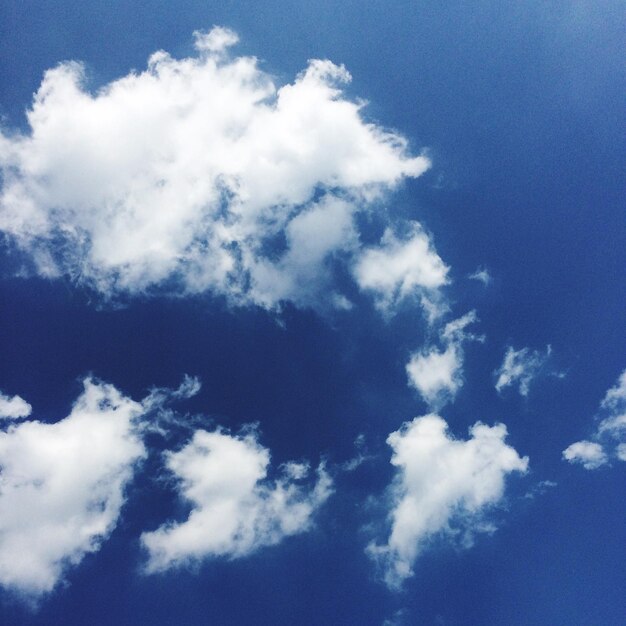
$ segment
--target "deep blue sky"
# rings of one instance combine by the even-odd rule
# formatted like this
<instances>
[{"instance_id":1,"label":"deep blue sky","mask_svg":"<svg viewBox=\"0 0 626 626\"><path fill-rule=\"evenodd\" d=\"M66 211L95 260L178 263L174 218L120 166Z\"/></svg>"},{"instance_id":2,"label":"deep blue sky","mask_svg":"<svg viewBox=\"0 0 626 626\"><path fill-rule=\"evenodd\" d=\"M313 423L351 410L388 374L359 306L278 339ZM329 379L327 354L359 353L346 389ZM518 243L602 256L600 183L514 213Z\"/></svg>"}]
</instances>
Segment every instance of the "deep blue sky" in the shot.
<instances>
[{"instance_id":1,"label":"deep blue sky","mask_svg":"<svg viewBox=\"0 0 626 626\"><path fill-rule=\"evenodd\" d=\"M507 3L325 2L16 2L5 0L0 7L0 109L5 127L25 127L24 114L45 70L69 58L85 62L92 88L144 67L150 53L161 48L178 57L191 54L191 32L218 24L234 29L242 39L236 52L255 55L279 85L291 81L311 57L345 64L353 78L347 94L367 99L366 118L402 132L415 152L426 146L434 166L423 177L406 182L386 200L396 214L424 223L452 274L449 298L455 316L476 308L485 342L466 345L465 384L454 402L441 411L456 436L464 437L475 420L506 422L511 446L530 459L530 473L511 482L495 534L479 536L473 549L461 550L438 544L419 558L403 592L393 593L378 581L364 550L372 507L367 498L381 494L393 474L384 438L406 421L429 410L407 383L404 368L410 352L420 347L426 332L419 314L408 309L385 321L364 297L353 311L327 317L288 305L280 317L255 307L232 310L213 297L132 299L124 308L101 306L87 290L64 281L13 277L15 261L6 246L0 253L0 390L28 399L37 419L53 422L65 416L80 390L79 380L90 372L138 400L153 386L176 386L185 372L202 378L202 392L179 407L231 428L256 421L275 462L304 458L336 465L353 456L353 440L363 432L373 459L352 473L337 473L335 494L318 514L314 529L238 560L208 560L197 570L142 577L138 534L163 522L175 507L171 493L144 474L137 475L120 523L104 546L67 573L68 586L57 589L34 613L0 590L0 622L8 624L380 624L395 615L398 624L626 624L626 512L624 463L593 472L562 462L561 453L571 442L590 437L599 403L626 365L626 306L625 130L624 4L620 2ZM495 391L493 374L509 345L543 350L550 343L555 366L567 376L537 378L528 397ZM466 277L482 265L494 278L487 287ZM558 484L532 499L523 496L545 479Z\"/></svg>"}]
</instances>

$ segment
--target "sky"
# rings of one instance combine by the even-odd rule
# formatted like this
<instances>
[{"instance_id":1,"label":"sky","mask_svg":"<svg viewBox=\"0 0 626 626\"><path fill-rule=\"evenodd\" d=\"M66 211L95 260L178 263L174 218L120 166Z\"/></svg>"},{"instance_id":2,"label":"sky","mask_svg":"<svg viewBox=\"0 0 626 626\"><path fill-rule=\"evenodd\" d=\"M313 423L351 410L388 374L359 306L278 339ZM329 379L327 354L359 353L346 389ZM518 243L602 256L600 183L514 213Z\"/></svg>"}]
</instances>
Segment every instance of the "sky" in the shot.
<instances>
[{"instance_id":1,"label":"sky","mask_svg":"<svg viewBox=\"0 0 626 626\"><path fill-rule=\"evenodd\" d=\"M625 624L626 572L626 287L624 3L614 1L557 3L277 2L5 2L0 10L0 624L286 624L337 625Z\"/></svg>"}]
</instances>

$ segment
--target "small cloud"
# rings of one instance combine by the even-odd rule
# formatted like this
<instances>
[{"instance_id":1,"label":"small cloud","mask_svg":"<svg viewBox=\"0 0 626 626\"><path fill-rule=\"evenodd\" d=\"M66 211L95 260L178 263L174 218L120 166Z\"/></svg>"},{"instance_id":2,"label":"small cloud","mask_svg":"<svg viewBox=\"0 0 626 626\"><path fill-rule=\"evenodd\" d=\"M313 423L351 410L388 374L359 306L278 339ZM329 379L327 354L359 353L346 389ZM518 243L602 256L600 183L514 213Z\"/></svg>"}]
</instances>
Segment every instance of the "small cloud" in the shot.
<instances>
[{"instance_id":1,"label":"small cloud","mask_svg":"<svg viewBox=\"0 0 626 626\"><path fill-rule=\"evenodd\" d=\"M403 237L399 237L390 229L386 229L379 246L367 248L361 252L354 267L354 275L359 286L363 290L373 293L378 308L387 314L392 314L396 306L405 299L413 298L421 301L429 318L435 320L445 309L440 304L441 296L438 290L449 282L447 275L449 270L435 250L429 237L417 222L409 222L407 233Z\"/></svg>"},{"instance_id":2,"label":"small cloud","mask_svg":"<svg viewBox=\"0 0 626 626\"><path fill-rule=\"evenodd\" d=\"M406 366L406 370L409 380L409 384L417 390L428 405L432 408L437 409L453 399L463 383L463 375L462 371L464 355L463 343L467 341L484 341L483 337L470 333L465 330L468 325L479 321L474 310L461 317L448 323L440 334L441 341L444 347L431 346L418 352L412 354Z\"/></svg>"},{"instance_id":3,"label":"small cloud","mask_svg":"<svg viewBox=\"0 0 626 626\"><path fill-rule=\"evenodd\" d=\"M484 268L479 268L473 273L467 277L472 280L476 280L482 283L486 286L490 284L492 280L491 276L487 269L483 267Z\"/></svg>"},{"instance_id":4,"label":"small cloud","mask_svg":"<svg viewBox=\"0 0 626 626\"><path fill-rule=\"evenodd\" d=\"M554 370L549 367L549 363L553 349L548 345L545 351L533 350L526 347L516 351L511 345L507 348L502 365L493 373L497 378L495 385L496 390L500 392L507 387L516 388L522 396L527 397L532 383L537 377L549 375L561 378L565 376L564 372Z\"/></svg>"},{"instance_id":5,"label":"small cloud","mask_svg":"<svg viewBox=\"0 0 626 626\"><path fill-rule=\"evenodd\" d=\"M614 446L614 457L621 461L626 461L626 370L624 370L613 387L609 389L601 403L598 418L601 418L592 437L592 441L584 440L573 443L563 451L563 458L571 463L580 463L585 469L593 470L609 463L611 454L610 449Z\"/></svg>"},{"instance_id":6,"label":"small cloud","mask_svg":"<svg viewBox=\"0 0 626 626\"><path fill-rule=\"evenodd\" d=\"M224 27L215 26L209 32L205 31L197 30L193 32L195 50L213 53L219 53L238 43L239 39L238 35L233 31Z\"/></svg>"},{"instance_id":7,"label":"small cloud","mask_svg":"<svg viewBox=\"0 0 626 626\"><path fill-rule=\"evenodd\" d=\"M0 421L5 420L14 420L27 417L32 413L32 408L30 404L17 395L11 397L0 392Z\"/></svg>"},{"instance_id":8,"label":"small cloud","mask_svg":"<svg viewBox=\"0 0 626 626\"><path fill-rule=\"evenodd\" d=\"M600 443L583 440L572 444L563 451L563 458L571 463L577 463L582 464L585 469L596 469L607 463L608 459Z\"/></svg>"},{"instance_id":9,"label":"small cloud","mask_svg":"<svg viewBox=\"0 0 626 626\"><path fill-rule=\"evenodd\" d=\"M549 490L559 485L555 482L550 480L543 480L538 483L531 488L524 496L525 499L529 499L531 500L546 493Z\"/></svg>"}]
</instances>

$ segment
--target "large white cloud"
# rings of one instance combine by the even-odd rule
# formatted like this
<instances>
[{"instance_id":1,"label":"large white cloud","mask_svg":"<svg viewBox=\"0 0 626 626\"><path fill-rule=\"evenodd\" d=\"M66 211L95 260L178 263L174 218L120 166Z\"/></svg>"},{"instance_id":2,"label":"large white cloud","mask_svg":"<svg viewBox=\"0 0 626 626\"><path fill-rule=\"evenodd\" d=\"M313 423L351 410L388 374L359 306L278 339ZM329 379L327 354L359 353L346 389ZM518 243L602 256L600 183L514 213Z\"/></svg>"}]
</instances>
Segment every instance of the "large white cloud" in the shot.
<instances>
[{"instance_id":1,"label":"large white cloud","mask_svg":"<svg viewBox=\"0 0 626 626\"><path fill-rule=\"evenodd\" d=\"M316 483L311 486L304 483L310 470L306 464L292 462L283 466L280 476L272 482L267 478L270 456L269 451L260 445L254 432L236 436L220 430L212 432L197 430L188 444L178 451L166 453L166 465L178 480L180 494L192 507L187 519L178 523L167 523L156 530L142 534L142 542L148 552L147 573L158 572L172 567L188 565L209 557L223 556L233 558L244 556L264 546L276 544L287 536L302 532L311 526L313 514L332 492L332 480L321 465L318 469Z\"/></svg>"},{"instance_id":2,"label":"large white cloud","mask_svg":"<svg viewBox=\"0 0 626 626\"><path fill-rule=\"evenodd\" d=\"M471 311L462 317L446 324L441 333L441 341L444 347L428 346L412 354L406 366L406 370L409 380L409 384L417 390L428 405L433 409L437 409L453 399L463 383L463 362L464 358L463 343L469 340L483 340L483 336L477 336L464 330L468 325L477 321L476 311Z\"/></svg>"},{"instance_id":3,"label":"large white cloud","mask_svg":"<svg viewBox=\"0 0 626 626\"><path fill-rule=\"evenodd\" d=\"M27 417L31 414L32 410L31 405L18 395L12 396L8 396L0 392L0 421L5 420L12 420Z\"/></svg>"},{"instance_id":4,"label":"large white cloud","mask_svg":"<svg viewBox=\"0 0 626 626\"><path fill-rule=\"evenodd\" d=\"M161 289L183 293L213 291L237 302L254 302L271 308L284 298L306 306L326 295L331 303L348 304L327 286L330 258L342 252L350 256L359 242L352 216L365 209L405 177L417 177L430 166L427 157L409 155L406 139L362 118L363 103L346 98L339 87L351 79L345 68L324 60L315 60L291 83L278 88L253 58L232 56L227 49L238 41L236 34L220 27L207 33L196 32L196 57L176 59L161 50L152 55L144 72L130 74L89 93L81 64L68 61L46 72L27 116L30 131L24 135L11 131L0 133L0 228L30 258L36 272L50 277L65 274L110 296ZM385 254L396 245L386 270L390 283L371 282L367 255L360 260L359 281L366 288L383 289L386 299L403 295L417 286L433 289L445 282L446 268L434 252L426 235L416 232L409 243L395 244L387 234L383 243Z\"/></svg>"},{"instance_id":5,"label":"large white cloud","mask_svg":"<svg viewBox=\"0 0 626 626\"><path fill-rule=\"evenodd\" d=\"M66 567L79 563L86 553L95 551L116 525L125 499L124 488L132 476L134 464L143 457L145 449L135 432L134 422L143 411L142 405L123 396L112 386L85 379L83 393L76 401L69 416L55 423L28 421L10 425L6 431L0 433L0 585L32 597L51 591L62 577Z\"/></svg>"},{"instance_id":6,"label":"large white cloud","mask_svg":"<svg viewBox=\"0 0 626 626\"><path fill-rule=\"evenodd\" d=\"M471 428L469 440L457 440L449 434L446 422L439 415L429 414L404 424L401 429L390 434L387 441L393 451L391 462L398 470L389 492L391 532L385 544L370 543L367 550L382 568L386 583L392 588L398 588L406 578L411 576L413 564L430 539L439 534L446 534L450 539L459 538L464 546L471 545L473 536L478 532L493 531L496 526L487 517L489 509L501 501L504 494L506 476L513 472L526 472L528 464L528 457L522 457L504 441L507 433L506 427L500 423L491 427L478 422Z\"/></svg>"},{"instance_id":7,"label":"large white cloud","mask_svg":"<svg viewBox=\"0 0 626 626\"><path fill-rule=\"evenodd\" d=\"M584 440L573 443L563 451L563 458L569 462L581 464L585 469L596 469L608 463L612 455L611 449L615 448L613 454L618 460L626 461L626 369L620 375L615 385L609 389L601 403L599 416L600 420L592 437L592 441Z\"/></svg>"}]
</instances>

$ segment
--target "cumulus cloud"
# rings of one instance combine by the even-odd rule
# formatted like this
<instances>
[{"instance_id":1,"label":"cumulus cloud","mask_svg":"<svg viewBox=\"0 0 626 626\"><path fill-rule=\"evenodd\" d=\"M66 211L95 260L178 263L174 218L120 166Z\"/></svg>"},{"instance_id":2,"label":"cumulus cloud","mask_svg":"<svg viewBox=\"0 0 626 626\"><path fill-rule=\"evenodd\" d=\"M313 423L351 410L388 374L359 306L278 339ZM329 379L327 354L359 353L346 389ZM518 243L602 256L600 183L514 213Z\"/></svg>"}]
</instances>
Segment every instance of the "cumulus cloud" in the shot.
<instances>
[{"instance_id":1,"label":"cumulus cloud","mask_svg":"<svg viewBox=\"0 0 626 626\"><path fill-rule=\"evenodd\" d=\"M189 443L177 452L169 452L165 455L167 467L178 480L180 495L192 506L186 521L168 523L154 531L142 533L142 542L148 553L146 572L151 573L197 562L204 558L221 556L236 558L277 543L287 536L303 532L311 526L313 514L332 492L332 480L321 465L318 469L316 483L311 486L304 482L310 472L307 464L291 462L282 466L280 475L275 481L267 478L270 461L269 451L260 445L254 432L235 435L219 430L212 432L197 430Z\"/></svg>"},{"instance_id":2,"label":"cumulus cloud","mask_svg":"<svg viewBox=\"0 0 626 626\"><path fill-rule=\"evenodd\" d=\"M11 397L0 392L0 420L13 420L28 417L32 411L32 406L19 396L17 395Z\"/></svg>"},{"instance_id":3,"label":"cumulus cloud","mask_svg":"<svg viewBox=\"0 0 626 626\"><path fill-rule=\"evenodd\" d=\"M449 269L435 251L428 236L417 222L409 222L408 231L403 237L398 237L390 227L384 232L380 245L364 249L358 257L354 269L354 274L360 289L371 291L375 296L378 307L388 312L402 300L408 297L419 297L432 318L438 317L444 310L440 302L439 289L448 282L447 276Z\"/></svg>"},{"instance_id":4,"label":"cumulus cloud","mask_svg":"<svg viewBox=\"0 0 626 626\"><path fill-rule=\"evenodd\" d=\"M503 500L506 476L513 472L526 472L529 458L521 456L510 446L505 443L507 428L501 423L491 427L479 422L470 428L470 439L459 441L449 434L446 422L438 415L430 414L405 423L401 429L390 434L387 440L393 451L391 462L398 470L389 491L391 532L385 544L380 545L372 542L366 550L382 569L384 579L390 588L399 588L405 579L413 574L413 564L432 538L443 535L449 539L457 539L465 546L471 546L475 533L495 531L495 526L488 518L488 511Z\"/></svg>"},{"instance_id":5,"label":"cumulus cloud","mask_svg":"<svg viewBox=\"0 0 626 626\"><path fill-rule=\"evenodd\" d=\"M406 368L410 386L414 387L431 407L437 409L453 399L463 383L463 343L468 340L477 340L482 341L483 337L472 334L465 330L468 325L477 321L476 311L472 311L464 316L447 324L441 333L441 342L444 347L430 346L412 354Z\"/></svg>"},{"instance_id":6,"label":"cumulus cloud","mask_svg":"<svg viewBox=\"0 0 626 626\"><path fill-rule=\"evenodd\" d=\"M133 474L133 466L145 455L145 449L135 432L134 423L142 412L142 406L123 395L112 386L86 378L83 392L74 404L69 416L55 423L45 423L33 420L10 425L0 436L0 585L34 598L53 589L63 576L67 567L78 564L87 553L96 551L116 525L125 499L124 490Z\"/></svg>"},{"instance_id":7,"label":"cumulus cloud","mask_svg":"<svg viewBox=\"0 0 626 626\"><path fill-rule=\"evenodd\" d=\"M363 119L363 103L346 98L341 87L351 79L346 69L327 60L312 60L292 83L278 87L254 58L233 56L230 51L238 35L219 26L208 32L195 32L196 56L177 60L162 50L152 55L144 72L133 72L92 92L86 88L84 67L78 62L65 62L46 72L27 115L29 131L23 134L10 130L0 133L0 230L25 254L36 273L51 277L65 275L108 296L154 292L195 293L208 291L228 297L231 302L275 307L284 299L308 307L326 298L328 305L350 306L328 286L333 261L340 258L349 264L359 247L354 215L369 208L404 178L420 176L430 165L426 156L411 156L403 136ZM382 244L383 275L372 274L377 249L367 250L357 264L358 283L378 294L387 303L418 289L432 290L445 282L447 268L431 248L429 238L414 224L412 235L404 242L387 233Z\"/></svg>"},{"instance_id":8,"label":"cumulus cloud","mask_svg":"<svg viewBox=\"0 0 626 626\"><path fill-rule=\"evenodd\" d=\"M599 420L596 430L592 437L593 441L584 440L573 443L563 451L563 458L571 463L581 464L585 469L596 469L610 462L610 449L615 446L614 455L618 460L626 461L626 370L624 370L613 387L608 390L600 405Z\"/></svg>"},{"instance_id":9,"label":"cumulus cloud","mask_svg":"<svg viewBox=\"0 0 626 626\"><path fill-rule=\"evenodd\" d=\"M571 463L577 463L582 464L585 469L595 469L607 463L608 459L602 447L599 443L582 440L568 446L563 452L563 458Z\"/></svg>"},{"instance_id":10,"label":"cumulus cloud","mask_svg":"<svg viewBox=\"0 0 626 626\"><path fill-rule=\"evenodd\" d=\"M493 373L497 377L495 388L499 392L508 387L517 388L520 394L525 397L529 394L531 382L538 376L548 374L562 378L565 374L555 371L551 371L547 368L552 352L551 346L547 345L545 352L534 350L526 347L516 351L512 346L508 346L502 365Z\"/></svg>"}]
</instances>

